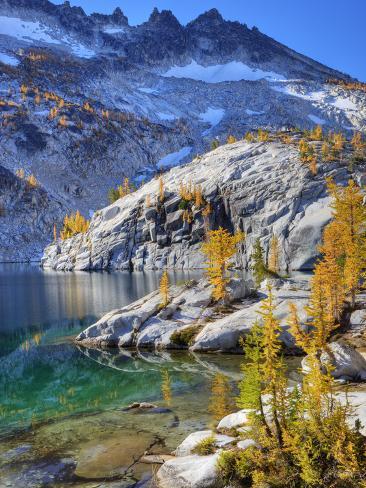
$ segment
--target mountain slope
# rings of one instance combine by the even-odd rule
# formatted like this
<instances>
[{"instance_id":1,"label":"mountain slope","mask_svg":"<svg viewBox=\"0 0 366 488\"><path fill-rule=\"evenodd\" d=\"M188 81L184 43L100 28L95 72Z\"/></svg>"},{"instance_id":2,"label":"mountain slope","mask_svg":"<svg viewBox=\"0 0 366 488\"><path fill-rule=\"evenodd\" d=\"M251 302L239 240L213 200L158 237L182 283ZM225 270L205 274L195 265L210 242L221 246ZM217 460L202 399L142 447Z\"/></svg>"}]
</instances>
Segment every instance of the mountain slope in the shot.
<instances>
[{"instance_id":1,"label":"mountain slope","mask_svg":"<svg viewBox=\"0 0 366 488\"><path fill-rule=\"evenodd\" d=\"M290 49L258 31L236 22L225 21L217 10L210 10L185 26L181 25L171 12L154 10L147 22L131 27L120 8L110 15L96 14L86 15L82 9L69 4L55 5L47 0L0 0L0 164L14 173L21 167L27 174L34 173L51 199L62 204L54 222L60 227L65 212L80 209L86 216L107 203L108 189L127 177L138 182L149 179L158 170L186 162L208 149L213 138L225 141L229 132L241 138L247 130L265 127L275 130L290 126L309 128L319 123L327 130L342 130L350 135L354 129L366 131L366 100L364 91L336 83L326 83L329 78L349 82L350 78ZM18 259L40 258L41 246L34 242L30 246L14 244Z\"/></svg>"}]
</instances>

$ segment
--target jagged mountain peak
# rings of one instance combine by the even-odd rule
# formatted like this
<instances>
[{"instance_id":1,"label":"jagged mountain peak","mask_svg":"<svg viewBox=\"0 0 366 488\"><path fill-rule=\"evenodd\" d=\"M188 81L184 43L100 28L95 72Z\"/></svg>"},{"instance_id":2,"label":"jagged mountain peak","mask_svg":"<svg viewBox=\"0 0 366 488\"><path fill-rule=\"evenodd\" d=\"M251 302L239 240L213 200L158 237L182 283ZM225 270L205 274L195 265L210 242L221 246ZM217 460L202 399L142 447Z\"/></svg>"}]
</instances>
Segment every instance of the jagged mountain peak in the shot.
<instances>
[{"instance_id":1,"label":"jagged mountain peak","mask_svg":"<svg viewBox=\"0 0 366 488\"><path fill-rule=\"evenodd\" d=\"M165 10L159 11L157 7L155 7L149 18L148 23L151 24L160 24L171 25L174 27L182 27L180 23L171 10Z\"/></svg>"},{"instance_id":2,"label":"jagged mountain peak","mask_svg":"<svg viewBox=\"0 0 366 488\"><path fill-rule=\"evenodd\" d=\"M113 12L111 15L107 14L102 14L97 12L90 14L93 19L93 20L101 24L106 24L110 23L116 25L124 26L124 25L128 26L128 18L124 14L120 7L117 7Z\"/></svg>"},{"instance_id":3,"label":"jagged mountain peak","mask_svg":"<svg viewBox=\"0 0 366 488\"><path fill-rule=\"evenodd\" d=\"M220 12L215 8L213 8L209 10L200 15L195 19L188 24L192 24L190 25L205 23L216 24L220 24L225 22L225 21Z\"/></svg>"}]
</instances>

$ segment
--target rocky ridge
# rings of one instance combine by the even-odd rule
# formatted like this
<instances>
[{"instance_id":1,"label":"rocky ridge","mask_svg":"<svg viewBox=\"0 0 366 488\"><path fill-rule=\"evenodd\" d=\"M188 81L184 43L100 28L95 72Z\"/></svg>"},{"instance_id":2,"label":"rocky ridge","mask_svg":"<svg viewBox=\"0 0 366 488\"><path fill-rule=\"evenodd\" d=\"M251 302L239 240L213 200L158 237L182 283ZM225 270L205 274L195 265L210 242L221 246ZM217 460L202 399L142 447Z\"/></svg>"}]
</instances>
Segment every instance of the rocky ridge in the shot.
<instances>
[{"instance_id":1,"label":"rocky ridge","mask_svg":"<svg viewBox=\"0 0 366 488\"><path fill-rule=\"evenodd\" d=\"M364 91L328 83L326 79L351 80L347 76L293 51L262 33L256 28L225 20L215 8L201 15L185 26L181 25L171 12L154 10L149 19L139 26L131 26L121 10L117 9L110 15L98 14L86 15L83 10L69 4L55 5L47 0L0 0L0 130L1 164L13 173L20 167L34 174L51 199L61 203L60 210L52 218L60 226L65 213L79 209L87 216L106 204L108 190L127 176L138 184L149 179L159 170L191 160L194 155L207 151L213 138L225 141L229 131L242 138L245 131L265 126L274 130L290 126L309 128L320 122L325 129L342 130L350 134L355 129L365 131L365 96ZM44 242L34 235L31 240L13 239L10 230L7 234L15 260L39 259ZM8 255L0 250L0 260L8 260ZM21 93L23 84L28 89Z\"/></svg>"},{"instance_id":2,"label":"rocky ridge","mask_svg":"<svg viewBox=\"0 0 366 488\"><path fill-rule=\"evenodd\" d=\"M280 247L280 265L282 270L298 270L311 269L315 259L323 228L330 220L329 199L327 195L325 179L330 176L338 183L345 183L352 176L359 182L363 182L363 164L358 165L351 173L346 164L338 162L318 164L317 174L313 176L307 165L300 163L297 145L285 144L279 141L275 142L249 143L243 141L226 145L197 158L191 163L183 167L173 169L164 175L165 198L163 204L158 201L159 179L152 180L133 193L96 213L86 234L80 234L68 240L52 244L46 249L42 262L43 267L64 270L130 269L134 270L172 268L179 269L203 268L204 258L200 251L201 242L207 229L222 226L232 231L240 229L246 233L246 238L238 253L236 264L239 268L247 269L255 240L259 237L267 254L272 234L278 235ZM205 204L199 208L186 206L179 194L181 184L201 185ZM208 216L203 210L208 203L211 210ZM190 217L187 221L187 207Z\"/></svg>"}]
</instances>

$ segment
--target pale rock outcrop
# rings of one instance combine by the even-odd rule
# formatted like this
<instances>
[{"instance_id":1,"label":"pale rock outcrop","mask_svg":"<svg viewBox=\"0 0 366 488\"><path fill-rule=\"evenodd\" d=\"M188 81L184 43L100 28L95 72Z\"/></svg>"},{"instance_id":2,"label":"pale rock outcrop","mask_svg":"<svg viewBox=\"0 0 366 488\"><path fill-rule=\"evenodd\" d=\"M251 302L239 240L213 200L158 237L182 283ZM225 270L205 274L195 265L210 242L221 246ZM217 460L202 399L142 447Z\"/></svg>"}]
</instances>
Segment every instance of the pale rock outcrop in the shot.
<instances>
[{"instance_id":1,"label":"pale rock outcrop","mask_svg":"<svg viewBox=\"0 0 366 488\"><path fill-rule=\"evenodd\" d=\"M324 225L329 222L331 214L326 189L325 178L331 176L339 183L345 183L350 177L346 167L338 163L319 163L317 176L312 175L307 166L300 162L297 146L274 142L248 143L244 141L226 145L205 154L186 166L174 168L164 175L165 199L163 204L156 204L159 190L159 180L152 180L133 193L117 201L112 205L95 213L87 233L63 242L59 241L46 248L42 262L43 267L61 270L134 269L134 270L171 268L180 269L203 268L205 258L199 250L207 227L215 228L221 225L230 229L242 229L246 234L246 239L240 247L236 260L237 267L247 268L255 241L259 237L267 254L272 233L278 235L280 248L280 264L282 269L311 269L317 254L317 246L320 241ZM192 207L192 223L184 222L180 205L179 189L182 182L201 186L204 198L211 206L211 215L204 217L202 208ZM146 208L147 196L152 203Z\"/></svg>"},{"instance_id":2,"label":"pale rock outcrop","mask_svg":"<svg viewBox=\"0 0 366 488\"><path fill-rule=\"evenodd\" d=\"M228 287L228 301L233 303L233 309L226 312L218 312L216 305L212 301L212 288L204 279L197 283L188 283L180 287L172 287L170 291L170 304L161 310L161 297L157 291L121 309L110 312L77 336L76 342L88 346L131 347L157 349L170 349L188 348L192 351L220 351L241 352L240 339L249 332L253 324L258 318L262 300L267 297L267 292L261 291L256 298L246 298L252 291L248 283L240 278L232 278ZM295 348L294 340L288 331L288 312L290 303L296 304L300 319L305 321L306 315L304 310L308 297L308 291L303 289L303 284L297 289L296 282L292 282L291 288L284 286L282 280L277 280L278 287L273 289L276 306L276 316L279 320L282 328L281 340L289 351ZM183 343L172 336L176 332L182 333L188 327L191 333L189 342Z\"/></svg>"}]
</instances>

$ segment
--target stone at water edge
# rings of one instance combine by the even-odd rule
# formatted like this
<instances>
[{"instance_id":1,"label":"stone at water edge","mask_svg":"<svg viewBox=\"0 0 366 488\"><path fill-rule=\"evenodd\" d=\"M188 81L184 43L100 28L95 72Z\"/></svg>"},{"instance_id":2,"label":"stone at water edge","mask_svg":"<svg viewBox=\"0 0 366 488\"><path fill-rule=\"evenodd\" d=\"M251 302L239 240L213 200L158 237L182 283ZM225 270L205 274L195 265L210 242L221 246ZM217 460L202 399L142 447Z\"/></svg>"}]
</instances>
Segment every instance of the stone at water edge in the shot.
<instances>
[{"instance_id":1,"label":"stone at water edge","mask_svg":"<svg viewBox=\"0 0 366 488\"><path fill-rule=\"evenodd\" d=\"M215 439L215 443L216 447L222 447L232 443L236 439L226 435L216 434L210 430L206 430L204 431L199 431L191 433L175 450L175 454L177 457L181 457L190 455L197 445L203 440L209 438L213 436Z\"/></svg>"},{"instance_id":2,"label":"stone at water edge","mask_svg":"<svg viewBox=\"0 0 366 488\"><path fill-rule=\"evenodd\" d=\"M157 473L158 484L159 488L217 488L221 485L217 468L217 461L221 452L215 452L217 453L207 456L190 455L188 456L178 457L164 463Z\"/></svg>"}]
</instances>

